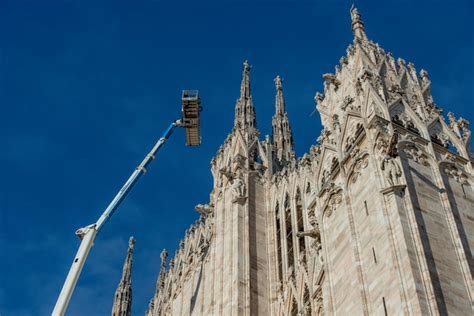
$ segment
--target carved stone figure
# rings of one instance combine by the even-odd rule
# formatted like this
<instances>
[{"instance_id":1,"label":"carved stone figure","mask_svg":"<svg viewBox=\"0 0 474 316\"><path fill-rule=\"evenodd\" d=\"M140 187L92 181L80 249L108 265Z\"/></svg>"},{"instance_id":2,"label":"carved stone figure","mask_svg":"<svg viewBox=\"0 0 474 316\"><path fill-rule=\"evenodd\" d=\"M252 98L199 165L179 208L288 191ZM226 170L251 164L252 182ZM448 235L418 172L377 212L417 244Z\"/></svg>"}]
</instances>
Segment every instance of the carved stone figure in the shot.
<instances>
[{"instance_id":1,"label":"carved stone figure","mask_svg":"<svg viewBox=\"0 0 474 316\"><path fill-rule=\"evenodd\" d=\"M464 143L468 146L470 145L471 133L470 129L469 128L469 121L463 118L460 118L458 122L458 125L459 127L462 131L462 139Z\"/></svg>"},{"instance_id":2,"label":"carved stone figure","mask_svg":"<svg viewBox=\"0 0 474 316\"><path fill-rule=\"evenodd\" d=\"M449 126L454 133L460 138L462 137L459 127L459 125L453 113L452 112L448 112L447 117L448 115L449 125Z\"/></svg>"},{"instance_id":3,"label":"carved stone figure","mask_svg":"<svg viewBox=\"0 0 474 316\"><path fill-rule=\"evenodd\" d=\"M459 183L463 185L467 185L468 183L468 177L462 169L453 164L449 164L444 168L444 172L447 176L452 178Z\"/></svg>"},{"instance_id":4,"label":"carved stone figure","mask_svg":"<svg viewBox=\"0 0 474 316\"><path fill-rule=\"evenodd\" d=\"M340 86L341 82L337 79L335 75L330 73L327 73L323 75L323 79L325 80L325 86L327 89L330 85L334 85L335 89L338 90L336 89Z\"/></svg>"},{"instance_id":5,"label":"carved stone figure","mask_svg":"<svg viewBox=\"0 0 474 316\"><path fill-rule=\"evenodd\" d=\"M274 79L275 85L277 90L282 90L282 80L280 76L279 75Z\"/></svg>"},{"instance_id":6,"label":"carved stone figure","mask_svg":"<svg viewBox=\"0 0 474 316\"><path fill-rule=\"evenodd\" d=\"M385 178L389 184L391 186L395 185L400 184L401 170L399 165L395 158L388 155L385 155L382 160L381 163L381 169L384 173Z\"/></svg>"},{"instance_id":7,"label":"carved stone figure","mask_svg":"<svg viewBox=\"0 0 474 316\"><path fill-rule=\"evenodd\" d=\"M232 198L233 196L232 202L238 202L243 201L241 200L245 198L245 183L242 177L240 170L232 181L232 185L231 189L232 193Z\"/></svg>"},{"instance_id":8,"label":"carved stone figure","mask_svg":"<svg viewBox=\"0 0 474 316\"><path fill-rule=\"evenodd\" d=\"M355 6L352 6L350 10L352 22L353 24L357 22L361 22L361 15L358 10Z\"/></svg>"},{"instance_id":9,"label":"carved stone figure","mask_svg":"<svg viewBox=\"0 0 474 316\"><path fill-rule=\"evenodd\" d=\"M354 99L351 96L347 95L344 99L342 103L341 108L342 110L346 110L347 107L352 103L353 103Z\"/></svg>"},{"instance_id":10,"label":"carved stone figure","mask_svg":"<svg viewBox=\"0 0 474 316\"><path fill-rule=\"evenodd\" d=\"M314 99L316 103L316 104L320 104L324 99L324 95L322 93L318 92L316 92Z\"/></svg>"},{"instance_id":11,"label":"carved stone figure","mask_svg":"<svg viewBox=\"0 0 474 316\"><path fill-rule=\"evenodd\" d=\"M426 70L422 69L421 68L420 75L423 88L424 87L430 83L432 82L429 80L428 73Z\"/></svg>"}]
</instances>

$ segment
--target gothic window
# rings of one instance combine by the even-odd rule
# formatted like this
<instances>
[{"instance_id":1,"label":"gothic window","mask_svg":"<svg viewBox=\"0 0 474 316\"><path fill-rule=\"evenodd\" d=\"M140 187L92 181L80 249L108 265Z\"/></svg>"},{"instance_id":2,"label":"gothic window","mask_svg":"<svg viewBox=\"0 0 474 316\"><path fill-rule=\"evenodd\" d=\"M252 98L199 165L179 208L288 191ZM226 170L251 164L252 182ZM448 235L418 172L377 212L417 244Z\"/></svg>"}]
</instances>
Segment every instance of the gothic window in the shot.
<instances>
[{"instance_id":1,"label":"gothic window","mask_svg":"<svg viewBox=\"0 0 474 316\"><path fill-rule=\"evenodd\" d=\"M296 209L297 227L297 231L300 232L304 231L303 214L303 210L301 198L301 194L299 189L297 189L296 198ZM305 239L300 237L299 242L299 254L300 258L303 258L303 262L306 262L305 253L306 246L305 245Z\"/></svg>"},{"instance_id":2,"label":"gothic window","mask_svg":"<svg viewBox=\"0 0 474 316\"><path fill-rule=\"evenodd\" d=\"M281 230L281 222L279 210L279 205L278 202L275 209L276 219L276 231L277 251L277 255L278 275L277 277L280 282L282 281L283 270L282 267L282 251Z\"/></svg>"},{"instance_id":3,"label":"gothic window","mask_svg":"<svg viewBox=\"0 0 474 316\"><path fill-rule=\"evenodd\" d=\"M294 261L293 240L293 233L291 215L291 211L288 193L285 198L285 201L284 206L285 206L284 210L286 234L287 250L287 263L288 268L293 267L294 265Z\"/></svg>"}]
</instances>

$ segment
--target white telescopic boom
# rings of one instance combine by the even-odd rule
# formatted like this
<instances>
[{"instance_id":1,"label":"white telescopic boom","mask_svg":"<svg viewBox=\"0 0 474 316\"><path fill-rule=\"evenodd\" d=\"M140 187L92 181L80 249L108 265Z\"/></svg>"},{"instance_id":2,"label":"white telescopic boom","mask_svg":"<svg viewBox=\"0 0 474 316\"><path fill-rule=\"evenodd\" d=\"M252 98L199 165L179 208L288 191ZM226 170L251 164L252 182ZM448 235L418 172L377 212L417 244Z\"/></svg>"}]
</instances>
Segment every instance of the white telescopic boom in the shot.
<instances>
[{"instance_id":1,"label":"white telescopic boom","mask_svg":"<svg viewBox=\"0 0 474 316\"><path fill-rule=\"evenodd\" d=\"M68 306L71 297L76 285L85 262L94 242L96 236L103 226L110 218L123 200L130 191L141 175L145 173L148 165L155 157L156 152L167 140L177 126L182 126L181 119L170 124L170 125L163 135L157 142L141 163L132 174L105 210L96 223L83 228L78 229L76 233L82 241L70 269L57 301L52 314L54 316L63 316Z\"/></svg>"}]
</instances>

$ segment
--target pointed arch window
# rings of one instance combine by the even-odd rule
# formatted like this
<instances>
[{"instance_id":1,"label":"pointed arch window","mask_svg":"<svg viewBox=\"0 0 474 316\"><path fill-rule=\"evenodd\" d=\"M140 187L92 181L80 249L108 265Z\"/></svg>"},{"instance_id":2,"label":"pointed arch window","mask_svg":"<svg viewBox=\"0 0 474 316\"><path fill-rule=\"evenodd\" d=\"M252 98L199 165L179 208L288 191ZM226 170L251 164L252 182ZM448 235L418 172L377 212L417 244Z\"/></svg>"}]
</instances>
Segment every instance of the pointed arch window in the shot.
<instances>
[{"instance_id":1,"label":"pointed arch window","mask_svg":"<svg viewBox=\"0 0 474 316\"><path fill-rule=\"evenodd\" d=\"M282 281L283 271L282 252L282 248L281 227L281 222L279 204L277 203L275 208L276 222L276 231L277 251L277 271L278 275L277 277L280 282Z\"/></svg>"},{"instance_id":2,"label":"pointed arch window","mask_svg":"<svg viewBox=\"0 0 474 316\"><path fill-rule=\"evenodd\" d=\"M287 264L288 268L292 267L294 266L293 233L292 225L291 212L290 203L288 194L286 194L284 206L286 235L287 251Z\"/></svg>"},{"instance_id":3,"label":"pointed arch window","mask_svg":"<svg viewBox=\"0 0 474 316\"><path fill-rule=\"evenodd\" d=\"M300 191L298 187L297 191L295 201L296 199L296 211L297 227L297 231L300 232L304 231L303 214L303 209ZM306 251L305 238L300 238L299 241L299 254L300 258L302 258L303 262L306 263L306 259L305 257Z\"/></svg>"}]
</instances>

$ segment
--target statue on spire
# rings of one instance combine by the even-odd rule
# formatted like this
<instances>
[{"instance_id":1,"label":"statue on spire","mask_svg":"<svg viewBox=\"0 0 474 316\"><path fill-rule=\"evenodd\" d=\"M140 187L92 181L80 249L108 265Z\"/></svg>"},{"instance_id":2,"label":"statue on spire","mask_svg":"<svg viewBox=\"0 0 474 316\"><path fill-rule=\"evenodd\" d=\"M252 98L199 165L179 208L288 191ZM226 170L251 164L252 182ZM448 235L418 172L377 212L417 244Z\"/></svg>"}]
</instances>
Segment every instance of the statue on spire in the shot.
<instances>
[{"instance_id":1,"label":"statue on spire","mask_svg":"<svg viewBox=\"0 0 474 316\"><path fill-rule=\"evenodd\" d=\"M250 78L249 78L251 67L246 59L243 64L243 75L241 87L241 99L248 99L250 96Z\"/></svg>"},{"instance_id":2,"label":"statue on spire","mask_svg":"<svg viewBox=\"0 0 474 316\"><path fill-rule=\"evenodd\" d=\"M350 10L352 23L352 30L356 39L367 39L365 32L364 24L362 20L361 15L358 10L354 5L352 5Z\"/></svg>"},{"instance_id":3,"label":"statue on spire","mask_svg":"<svg viewBox=\"0 0 474 316\"><path fill-rule=\"evenodd\" d=\"M282 80L280 76L278 74L274 80L277 92L278 91L282 91Z\"/></svg>"}]
</instances>

